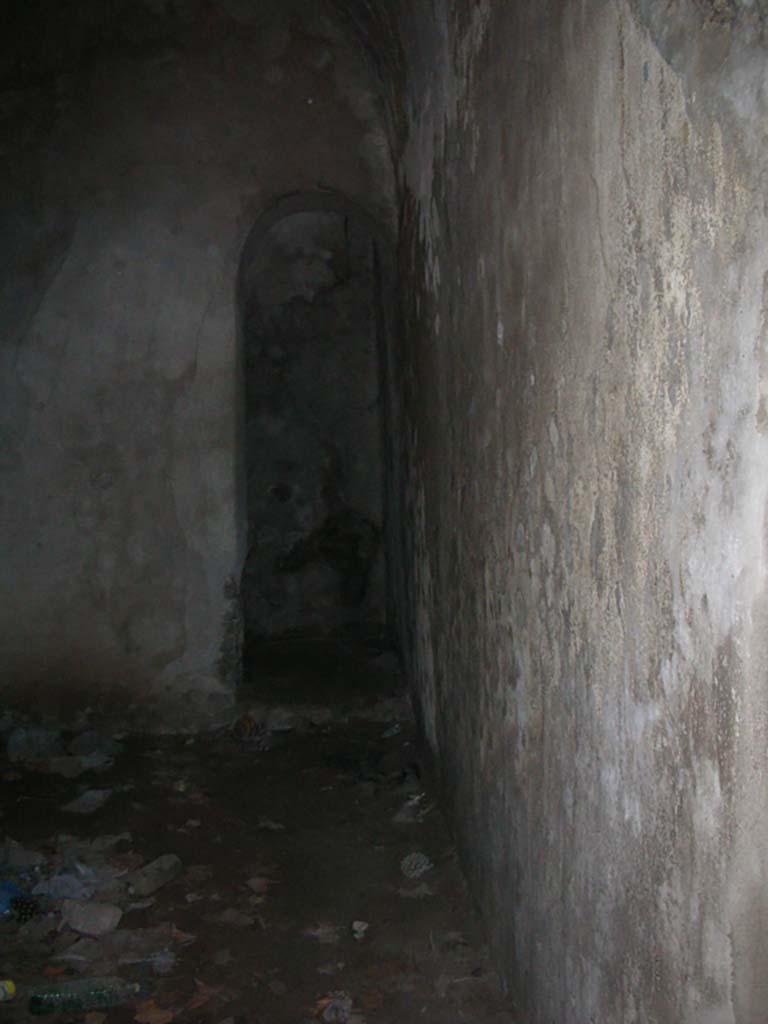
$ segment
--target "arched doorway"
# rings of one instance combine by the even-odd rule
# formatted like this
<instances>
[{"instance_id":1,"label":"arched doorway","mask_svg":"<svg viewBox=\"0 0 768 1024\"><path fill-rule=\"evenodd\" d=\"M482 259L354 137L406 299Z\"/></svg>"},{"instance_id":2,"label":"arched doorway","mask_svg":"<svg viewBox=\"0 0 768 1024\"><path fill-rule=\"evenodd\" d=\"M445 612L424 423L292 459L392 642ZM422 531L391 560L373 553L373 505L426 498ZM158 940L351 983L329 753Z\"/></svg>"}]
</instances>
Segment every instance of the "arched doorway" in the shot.
<instances>
[{"instance_id":1,"label":"arched doorway","mask_svg":"<svg viewBox=\"0 0 768 1024\"><path fill-rule=\"evenodd\" d=\"M387 276L390 254L384 233L364 212L335 194L296 195L280 201L256 224L242 254L238 292L244 391L244 461L247 552L242 578L246 683L254 654L273 642L296 637L384 636L387 603L386 566L383 536L383 448L381 368L384 343Z\"/></svg>"}]
</instances>

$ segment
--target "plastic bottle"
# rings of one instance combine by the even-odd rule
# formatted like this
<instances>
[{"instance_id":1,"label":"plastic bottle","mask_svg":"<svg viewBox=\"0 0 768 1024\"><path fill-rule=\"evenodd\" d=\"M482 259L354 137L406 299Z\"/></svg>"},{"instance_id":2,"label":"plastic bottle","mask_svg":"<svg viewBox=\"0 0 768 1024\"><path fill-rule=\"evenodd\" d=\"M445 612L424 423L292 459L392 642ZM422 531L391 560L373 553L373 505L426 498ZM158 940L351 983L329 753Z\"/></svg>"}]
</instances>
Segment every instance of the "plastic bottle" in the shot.
<instances>
[{"instance_id":1,"label":"plastic bottle","mask_svg":"<svg viewBox=\"0 0 768 1024\"><path fill-rule=\"evenodd\" d=\"M77 1012L120 1005L133 999L140 991L140 984L126 981L117 977L96 977L31 987L28 991L28 1007L31 1014L39 1015L56 1012Z\"/></svg>"},{"instance_id":2,"label":"plastic bottle","mask_svg":"<svg viewBox=\"0 0 768 1024\"><path fill-rule=\"evenodd\" d=\"M0 979L0 1002L10 1001L16 996L16 987L14 982L10 979Z\"/></svg>"}]
</instances>

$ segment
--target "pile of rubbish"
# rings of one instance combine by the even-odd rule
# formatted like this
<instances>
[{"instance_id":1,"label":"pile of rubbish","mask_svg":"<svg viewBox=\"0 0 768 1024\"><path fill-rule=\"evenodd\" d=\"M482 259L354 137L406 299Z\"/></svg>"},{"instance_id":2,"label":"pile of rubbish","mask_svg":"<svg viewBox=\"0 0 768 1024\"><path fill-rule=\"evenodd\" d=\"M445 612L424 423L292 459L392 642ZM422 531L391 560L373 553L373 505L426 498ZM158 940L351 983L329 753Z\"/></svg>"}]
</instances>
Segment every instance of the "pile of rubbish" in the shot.
<instances>
[{"instance_id":1,"label":"pile of rubbish","mask_svg":"<svg viewBox=\"0 0 768 1024\"><path fill-rule=\"evenodd\" d=\"M135 999L147 986L151 976L169 973L175 964L178 948L194 940L167 922L148 928L125 927L132 912L152 906L157 892L182 874L183 862L174 852L147 859L134 849L130 831L85 839L64 832L51 837L37 849L29 849L7 835L0 845L0 946L4 951L0 984L0 1003L24 997L31 1013L102 1008ZM12 767L3 777L7 782L19 777L16 768L74 779L88 772L107 771L122 750L117 738L106 737L91 729L80 733L65 744L62 733L44 728L16 725L7 731L6 756ZM88 788L60 807L75 821L98 811L113 796L112 788ZM43 962L45 982L26 984L17 981ZM117 975L125 970L133 975L126 979Z\"/></svg>"}]
</instances>

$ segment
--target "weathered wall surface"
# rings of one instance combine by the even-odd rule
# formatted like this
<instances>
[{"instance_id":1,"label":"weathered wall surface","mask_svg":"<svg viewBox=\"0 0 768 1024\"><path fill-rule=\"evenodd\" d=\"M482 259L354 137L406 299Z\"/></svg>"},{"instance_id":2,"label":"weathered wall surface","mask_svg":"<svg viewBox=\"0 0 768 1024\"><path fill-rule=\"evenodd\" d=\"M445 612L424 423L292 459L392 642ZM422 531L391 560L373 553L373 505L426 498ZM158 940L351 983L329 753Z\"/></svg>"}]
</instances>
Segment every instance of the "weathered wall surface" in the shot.
<instances>
[{"instance_id":1,"label":"weathered wall surface","mask_svg":"<svg viewBox=\"0 0 768 1024\"><path fill-rule=\"evenodd\" d=\"M288 633L331 631L355 624L383 622L385 603L382 503L381 411L379 397L379 345L376 318L376 241L364 224L350 212L312 209L280 218L246 247L241 279L246 395L246 460L249 548L242 580L246 641Z\"/></svg>"},{"instance_id":2,"label":"weathered wall surface","mask_svg":"<svg viewBox=\"0 0 768 1024\"><path fill-rule=\"evenodd\" d=\"M0 499L0 639L5 693L39 699L59 687L82 691L86 697L125 686L147 708L156 698L205 710L224 700L238 668L238 584L246 543L239 426L242 410L234 296L240 247L259 212L281 193L331 187L388 217L387 154L362 62L318 11L295 18L292 3L148 2L12 5L20 23L3 39L2 280L0 284Z\"/></svg>"},{"instance_id":3,"label":"weathered wall surface","mask_svg":"<svg viewBox=\"0 0 768 1024\"><path fill-rule=\"evenodd\" d=\"M391 369L404 400L397 471L403 473L412 539L404 564L413 567L403 596L414 630L404 632L426 733L441 765L464 859L526 1021L565 1024L655 1022L756 1024L768 1004L768 817L764 792L768 753L766 722L766 344L768 277L766 56L759 5L599 2L471 5L440 0L402 15L401 36L408 76L408 139L401 165L401 258L408 271L407 336Z\"/></svg>"}]
</instances>

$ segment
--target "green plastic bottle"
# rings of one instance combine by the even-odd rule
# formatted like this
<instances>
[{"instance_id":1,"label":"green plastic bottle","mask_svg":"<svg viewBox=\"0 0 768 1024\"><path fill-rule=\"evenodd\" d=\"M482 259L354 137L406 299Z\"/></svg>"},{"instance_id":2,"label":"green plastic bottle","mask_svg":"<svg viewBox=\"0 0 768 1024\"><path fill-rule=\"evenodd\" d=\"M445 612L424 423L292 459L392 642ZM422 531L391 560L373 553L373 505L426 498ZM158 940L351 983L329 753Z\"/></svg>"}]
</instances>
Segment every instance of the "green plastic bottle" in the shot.
<instances>
[{"instance_id":1,"label":"green plastic bottle","mask_svg":"<svg viewBox=\"0 0 768 1024\"><path fill-rule=\"evenodd\" d=\"M77 1012L120 1005L129 1001L138 995L141 987L139 983L128 982L118 977L96 977L36 986L28 989L28 1007L31 1014L40 1015L56 1012Z\"/></svg>"}]
</instances>

